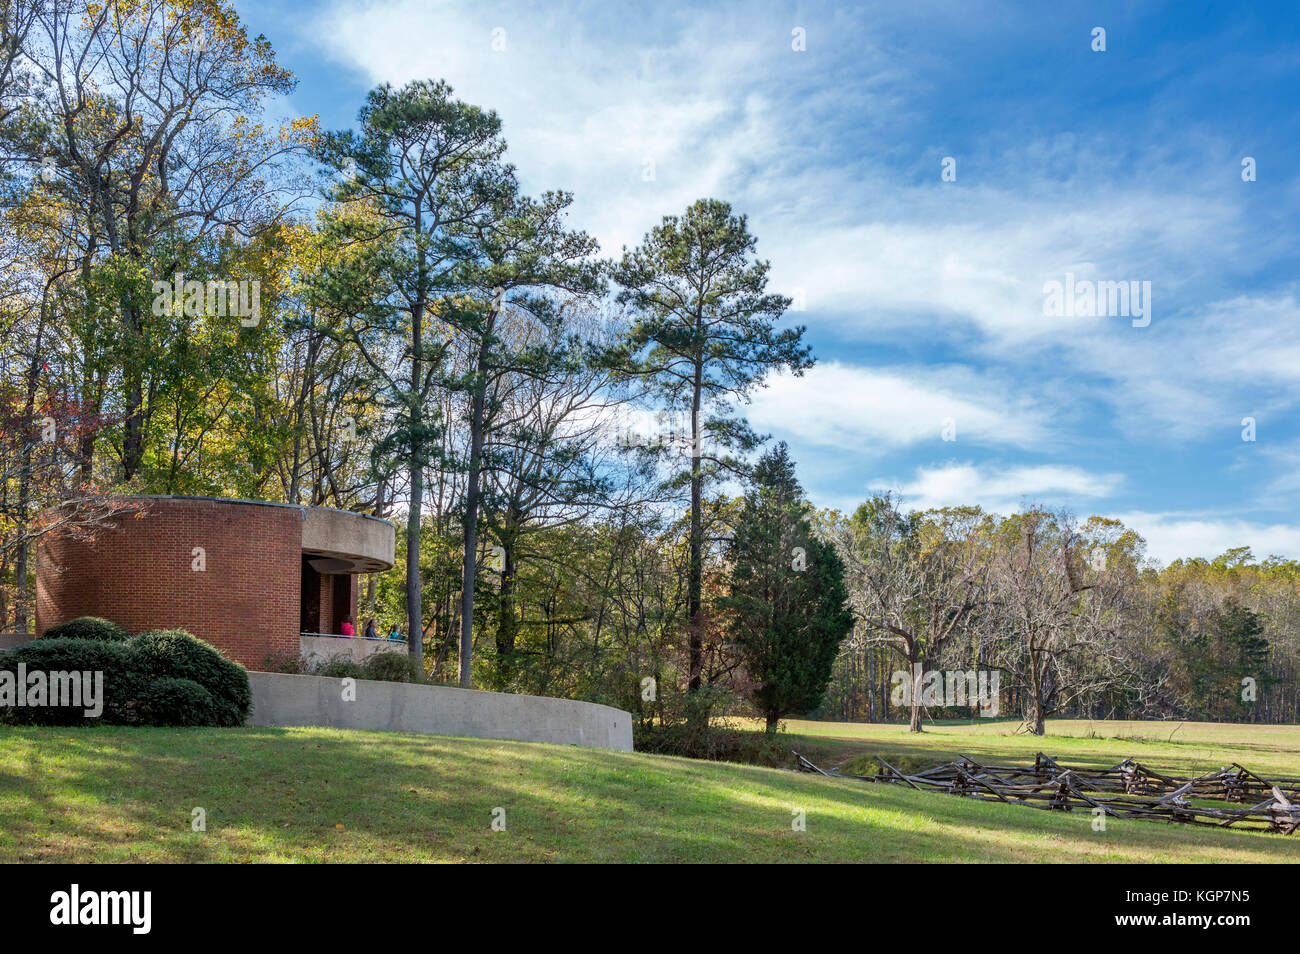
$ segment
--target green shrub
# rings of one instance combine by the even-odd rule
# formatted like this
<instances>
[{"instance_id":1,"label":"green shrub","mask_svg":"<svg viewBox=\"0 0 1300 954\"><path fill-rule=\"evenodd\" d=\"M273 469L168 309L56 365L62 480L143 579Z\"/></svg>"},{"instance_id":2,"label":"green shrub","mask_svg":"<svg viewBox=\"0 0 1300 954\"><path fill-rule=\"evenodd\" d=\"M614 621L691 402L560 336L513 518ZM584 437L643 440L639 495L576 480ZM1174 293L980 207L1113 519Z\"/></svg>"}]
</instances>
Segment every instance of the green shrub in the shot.
<instances>
[{"instance_id":1,"label":"green shrub","mask_svg":"<svg viewBox=\"0 0 1300 954\"><path fill-rule=\"evenodd\" d=\"M404 652L383 651L370 656L358 663L349 654L338 654L320 663L302 662L296 671L300 673L335 678L347 678L408 683L419 683L424 681L420 667Z\"/></svg>"},{"instance_id":2,"label":"green shrub","mask_svg":"<svg viewBox=\"0 0 1300 954\"><path fill-rule=\"evenodd\" d=\"M220 721L221 714L210 692L197 682L184 678L162 677L150 681L140 696L141 716L148 724L162 726L184 726L226 724Z\"/></svg>"},{"instance_id":3,"label":"green shrub","mask_svg":"<svg viewBox=\"0 0 1300 954\"><path fill-rule=\"evenodd\" d=\"M139 634L125 644L139 671L154 679L172 678L192 681L207 690L211 697L214 721L210 724L228 726L241 725L247 717L252 703L251 687L244 667L224 657L215 647L183 630L158 630Z\"/></svg>"},{"instance_id":4,"label":"green shrub","mask_svg":"<svg viewBox=\"0 0 1300 954\"><path fill-rule=\"evenodd\" d=\"M700 723L681 722L663 726L653 723L634 723L634 749L639 752L680 756L689 758L777 767L790 763L789 747L764 733L737 729L729 726L707 725Z\"/></svg>"},{"instance_id":5,"label":"green shrub","mask_svg":"<svg viewBox=\"0 0 1300 954\"><path fill-rule=\"evenodd\" d=\"M81 617L47 628L40 637L43 639L59 639L64 638L115 641L125 641L130 635L126 629L111 621L100 617Z\"/></svg>"},{"instance_id":6,"label":"green shrub","mask_svg":"<svg viewBox=\"0 0 1300 954\"><path fill-rule=\"evenodd\" d=\"M349 656L340 654L332 657L314 669L311 674L336 678L352 678L356 679L365 678L362 667Z\"/></svg>"},{"instance_id":7,"label":"green shrub","mask_svg":"<svg viewBox=\"0 0 1300 954\"><path fill-rule=\"evenodd\" d=\"M278 654L268 653L263 658L257 671L287 674L303 674L305 670L301 657L297 654L288 654L282 653Z\"/></svg>"},{"instance_id":8,"label":"green shrub","mask_svg":"<svg viewBox=\"0 0 1300 954\"><path fill-rule=\"evenodd\" d=\"M137 698L147 682L136 669L125 644L99 639L50 638L46 637L0 654L0 671L11 672L16 681L19 664L24 664L28 673L37 670L47 673L76 671L103 672L101 721L114 724L128 724L137 720ZM13 724L44 725L76 725L88 721L83 708L54 706L36 707L0 706L0 720Z\"/></svg>"},{"instance_id":9,"label":"green shrub","mask_svg":"<svg viewBox=\"0 0 1300 954\"><path fill-rule=\"evenodd\" d=\"M406 652L379 652L368 657L362 664L363 678L375 680L408 683L423 682L423 674L420 668Z\"/></svg>"},{"instance_id":10,"label":"green shrub","mask_svg":"<svg viewBox=\"0 0 1300 954\"><path fill-rule=\"evenodd\" d=\"M99 719L110 724L196 725L231 726L244 724L251 707L251 690L245 669L221 655L213 646L181 630L146 632L122 641L99 638L43 638L0 655L0 670L17 674L19 664L25 664L27 672L91 671L103 673L103 711ZM84 707L0 707L0 721L16 724L74 725L85 722Z\"/></svg>"}]
</instances>

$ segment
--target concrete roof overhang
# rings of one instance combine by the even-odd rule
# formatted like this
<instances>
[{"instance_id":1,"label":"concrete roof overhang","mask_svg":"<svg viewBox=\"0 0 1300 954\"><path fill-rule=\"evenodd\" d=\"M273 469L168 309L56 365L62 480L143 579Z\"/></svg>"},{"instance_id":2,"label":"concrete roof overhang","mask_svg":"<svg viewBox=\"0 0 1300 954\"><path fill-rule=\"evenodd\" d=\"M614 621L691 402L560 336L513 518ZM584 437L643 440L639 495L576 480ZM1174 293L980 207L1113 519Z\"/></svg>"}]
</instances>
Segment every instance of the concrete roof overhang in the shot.
<instances>
[{"instance_id":1,"label":"concrete roof overhang","mask_svg":"<svg viewBox=\"0 0 1300 954\"><path fill-rule=\"evenodd\" d=\"M313 568L322 573L368 573L390 569L395 563L395 528L389 522L350 512L323 508L304 508L303 537L303 550Z\"/></svg>"},{"instance_id":2,"label":"concrete roof overhang","mask_svg":"<svg viewBox=\"0 0 1300 954\"><path fill-rule=\"evenodd\" d=\"M389 569L395 564L395 526L388 521L369 515L334 509L246 499L174 495L133 495L132 499L192 500L224 504L237 504L289 508L300 511L302 518L302 549L309 562L318 572L335 574L379 572Z\"/></svg>"}]
</instances>

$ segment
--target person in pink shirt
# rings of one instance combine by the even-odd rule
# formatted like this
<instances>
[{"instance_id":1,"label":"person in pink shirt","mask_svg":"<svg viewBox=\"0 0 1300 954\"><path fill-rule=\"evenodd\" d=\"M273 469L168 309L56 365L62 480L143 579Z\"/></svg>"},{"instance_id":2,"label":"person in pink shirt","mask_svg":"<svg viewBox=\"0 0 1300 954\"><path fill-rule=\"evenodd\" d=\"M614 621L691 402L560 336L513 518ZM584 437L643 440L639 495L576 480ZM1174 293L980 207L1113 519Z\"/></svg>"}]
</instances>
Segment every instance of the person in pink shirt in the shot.
<instances>
[{"instance_id":1,"label":"person in pink shirt","mask_svg":"<svg viewBox=\"0 0 1300 954\"><path fill-rule=\"evenodd\" d=\"M340 627L342 635L346 637L355 637L355 630L350 616L345 616Z\"/></svg>"}]
</instances>

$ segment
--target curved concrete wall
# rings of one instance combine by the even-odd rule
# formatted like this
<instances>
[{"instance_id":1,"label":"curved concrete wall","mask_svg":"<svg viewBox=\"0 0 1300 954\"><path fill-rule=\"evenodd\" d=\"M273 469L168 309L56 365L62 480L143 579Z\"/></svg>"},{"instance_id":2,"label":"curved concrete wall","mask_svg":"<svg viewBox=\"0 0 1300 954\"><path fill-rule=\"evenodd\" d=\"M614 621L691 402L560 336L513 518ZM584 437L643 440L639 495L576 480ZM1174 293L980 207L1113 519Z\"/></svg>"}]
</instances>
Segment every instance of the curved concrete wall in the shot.
<instances>
[{"instance_id":1,"label":"curved concrete wall","mask_svg":"<svg viewBox=\"0 0 1300 954\"><path fill-rule=\"evenodd\" d=\"M304 552L323 558L328 564L319 568L326 572L381 572L394 566L395 527L387 521L351 512L314 507L303 508L302 545Z\"/></svg>"},{"instance_id":2,"label":"curved concrete wall","mask_svg":"<svg viewBox=\"0 0 1300 954\"><path fill-rule=\"evenodd\" d=\"M254 702L251 726L313 726L568 744L621 751L632 751L632 716L627 712L599 704L544 697L487 692L447 687L355 680L356 701L344 701L343 679L250 671Z\"/></svg>"}]
</instances>

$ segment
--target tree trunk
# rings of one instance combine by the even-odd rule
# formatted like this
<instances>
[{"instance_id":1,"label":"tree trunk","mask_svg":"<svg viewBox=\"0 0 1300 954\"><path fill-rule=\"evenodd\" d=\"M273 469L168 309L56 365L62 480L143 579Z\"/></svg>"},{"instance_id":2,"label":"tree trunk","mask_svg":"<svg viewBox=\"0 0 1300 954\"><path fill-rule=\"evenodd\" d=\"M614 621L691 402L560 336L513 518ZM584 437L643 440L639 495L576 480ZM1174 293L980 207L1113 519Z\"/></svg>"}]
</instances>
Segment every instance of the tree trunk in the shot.
<instances>
[{"instance_id":1,"label":"tree trunk","mask_svg":"<svg viewBox=\"0 0 1300 954\"><path fill-rule=\"evenodd\" d=\"M474 602L474 590L477 566L477 525L479 501L479 482L482 454L486 391L487 352L493 324L489 323L480 344L472 402L471 425L471 445L466 487L460 649L460 671L459 686L471 689L471 679Z\"/></svg>"},{"instance_id":2,"label":"tree trunk","mask_svg":"<svg viewBox=\"0 0 1300 954\"><path fill-rule=\"evenodd\" d=\"M702 568L703 552L702 501L702 475L701 471L699 421L702 385L702 360L696 360L692 396L691 431L691 479L688 602L689 660L688 692L695 693L700 689L703 663L702 632Z\"/></svg>"},{"instance_id":3,"label":"tree trunk","mask_svg":"<svg viewBox=\"0 0 1300 954\"><path fill-rule=\"evenodd\" d=\"M923 733L922 708L918 702L914 701L910 709L909 732L914 733Z\"/></svg>"},{"instance_id":4,"label":"tree trunk","mask_svg":"<svg viewBox=\"0 0 1300 954\"><path fill-rule=\"evenodd\" d=\"M365 613L367 617L373 618L376 608L376 598L377 576L374 572L366 575L367 579L364 601ZM385 482L382 478L377 485L374 509L374 515L381 518L385 516L386 509L384 499Z\"/></svg>"},{"instance_id":5,"label":"tree trunk","mask_svg":"<svg viewBox=\"0 0 1300 954\"><path fill-rule=\"evenodd\" d=\"M408 654L420 672L424 672L422 597L422 579L420 567L420 537L423 494L423 471L425 463L426 437L423 430L422 376L423 372L422 350L423 294L423 261L421 266L421 293L412 310L412 345L410 409L410 450L408 464L410 495L407 524L406 593Z\"/></svg>"},{"instance_id":6,"label":"tree trunk","mask_svg":"<svg viewBox=\"0 0 1300 954\"><path fill-rule=\"evenodd\" d=\"M407 523L406 570L406 599L408 642L408 652L412 660L423 670L423 643L421 575L419 566L421 509L423 490L423 469L418 435L412 434L413 445L409 460L410 500Z\"/></svg>"},{"instance_id":7,"label":"tree trunk","mask_svg":"<svg viewBox=\"0 0 1300 954\"><path fill-rule=\"evenodd\" d=\"M867 704L868 722L875 723L877 719L874 651L868 643L865 652L866 666Z\"/></svg>"},{"instance_id":8,"label":"tree trunk","mask_svg":"<svg viewBox=\"0 0 1300 954\"><path fill-rule=\"evenodd\" d=\"M497 631L496 635L497 669L494 679L497 689L506 689L514 675L514 653L519 628L514 593L515 581L514 577L515 569L514 544L511 533L506 532L501 542L504 552L497 612Z\"/></svg>"},{"instance_id":9,"label":"tree trunk","mask_svg":"<svg viewBox=\"0 0 1300 954\"><path fill-rule=\"evenodd\" d=\"M15 566L15 632L22 634L28 634L28 564L30 548L27 542L23 541L18 545ZM17 514L18 534L20 538L28 532L28 516L32 460L31 442L29 440L23 454L23 462L20 474ZM30 410L26 420L31 421Z\"/></svg>"},{"instance_id":10,"label":"tree trunk","mask_svg":"<svg viewBox=\"0 0 1300 954\"><path fill-rule=\"evenodd\" d=\"M31 431L35 416L36 394L38 389L46 311L43 303L36 337L27 375L24 416L28 426L20 473L17 512L17 531L20 539L27 534L29 514L35 439ZM27 599L30 549L26 542L21 542L17 550L15 570L15 631L21 634L28 633L29 612Z\"/></svg>"},{"instance_id":11,"label":"tree trunk","mask_svg":"<svg viewBox=\"0 0 1300 954\"><path fill-rule=\"evenodd\" d=\"M126 368L126 399L123 440L123 477L128 484L136 475L142 465L144 446L144 411L143 374L137 365ZM138 309L133 306L127 308L123 323L126 327L128 341L133 353L126 359L132 363L141 360L139 355L143 347L140 340Z\"/></svg>"},{"instance_id":12,"label":"tree trunk","mask_svg":"<svg viewBox=\"0 0 1300 954\"><path fill-rule=\"evenodd\" d=\"M923 733L922 715L923 717L922 690L924 678L924 659L918 656L908 661L909 669L909 677L912 682L912 689L910 701L909 733Z\"/></svg>"},{"instance_id":13,"label":"tree trunk","mask_svg":"<svg viewBox=\"0 0 1300 954\"><path fill-rule=\"evenodd\" d=\"M1045 734L1045 706L1043 680L1040 669L1040 660L1038 651L1031 646L1029 658L1031 682L1030 691L1027 701L1029 710L1026 716L1026 723L1030 724L1032 733L1040 736Z\"/></svg>"}]
</instances>

